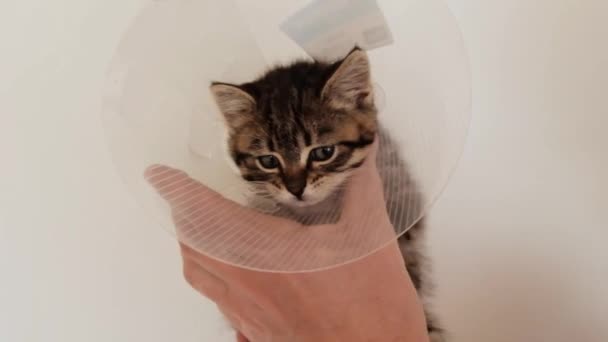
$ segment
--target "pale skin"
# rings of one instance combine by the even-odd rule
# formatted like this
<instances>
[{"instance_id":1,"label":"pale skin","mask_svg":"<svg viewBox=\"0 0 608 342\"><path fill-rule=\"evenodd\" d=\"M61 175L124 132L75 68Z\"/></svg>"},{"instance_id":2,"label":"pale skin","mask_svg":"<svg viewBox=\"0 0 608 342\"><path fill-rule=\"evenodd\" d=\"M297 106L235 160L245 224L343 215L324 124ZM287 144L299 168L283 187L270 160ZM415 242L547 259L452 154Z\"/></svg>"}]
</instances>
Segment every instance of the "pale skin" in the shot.
<instances>
[{"instance_id":1,"label":"pale skin","mask_svg":"<svg viewBox=\"0 0 608 342\"><path fill-rule=\"evenodd\" d=\"M194 289L214 302L237 331L237 342L301 342L370 341L429 342L422 306L406 270L395 239L383 247L358 260L320 271L293 273L260 272L229 265L202 254L183 243L180 244L185 278ZM161 166L151 167L146 173L147 180L171 206L178 231L197 229L204 224L206 234L213 235L213 229L207 221L198 221L194 218L184 219L182 209L198 202L212 209L218 205L227 208L225 217L213 222L229 221L238 228L251 229L252 221L260 229L275 229L284 231L308 229L322 239L330 239L337 232L361 229L361 233L375 232L370 241L377 241L379 236L389 241L393 231L383 205L382 191L373 156L376 148L375 144L367 161L356 173L346 193L342 218L337 224L310 228L296 223L251 211L227 200L179 171ZM264 248L264 253L273 254L273 249ZM168 175L173 179L171 183L164 182ZM287 243L290 235L285 233Z\"/></svg>"}]
</instances>

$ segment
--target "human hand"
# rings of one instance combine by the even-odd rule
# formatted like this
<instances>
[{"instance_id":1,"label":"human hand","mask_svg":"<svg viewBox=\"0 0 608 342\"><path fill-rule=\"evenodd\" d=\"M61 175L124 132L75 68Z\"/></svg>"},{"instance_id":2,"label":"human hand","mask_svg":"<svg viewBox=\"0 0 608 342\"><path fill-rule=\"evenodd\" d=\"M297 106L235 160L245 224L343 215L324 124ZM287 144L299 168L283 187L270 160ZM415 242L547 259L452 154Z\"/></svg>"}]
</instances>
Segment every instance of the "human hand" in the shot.
<instances>
[{"instance_id":1,"label":"human hand","mask_svg":"<svg viewBox=\"0 0 608 342\"><path fill-rule=\"evenodd\" d=\"M146 177L171 207L178 234L183 259L184 275L193 288L216 303L219 309L239 332L239 341L263 342L270 341L306 342L311 341L428 341L422 308L406 270L384 207L381 183L375 167L374 159L371 155L364 166L357 172L347 190L341 219L336 224L307 227L284 219L262 214L229 201L181 172L164 166L154 166L147 170ZM277 258L287 267L293 262L288 256L289 248L296 249L303 244L314 247L303 252L315 260L310 265L345 263L367 251L370 255L334 268L310 272L291 273L261 272L230 265L198 252L197 248L208 251L217 245L213 257L237 254L260 268L279 265ZM239 239L223 239L227 227L246 236L273 236L273 240L249 239L245 243ZM291 258L303 258L304 253L292 253ZM382 242L393 241L379 250L375 251Z\"/></svg>"}]
</instances>

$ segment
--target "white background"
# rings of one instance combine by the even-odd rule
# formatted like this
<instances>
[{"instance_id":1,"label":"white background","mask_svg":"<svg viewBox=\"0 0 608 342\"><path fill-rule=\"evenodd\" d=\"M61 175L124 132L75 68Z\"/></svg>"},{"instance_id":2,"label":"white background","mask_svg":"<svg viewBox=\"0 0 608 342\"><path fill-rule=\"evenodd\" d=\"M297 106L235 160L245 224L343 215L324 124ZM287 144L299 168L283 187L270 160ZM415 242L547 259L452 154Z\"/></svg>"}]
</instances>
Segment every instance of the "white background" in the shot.
<instances>
[{"instance_id":1,"label":"white background","mask_svg":"<svg viewBox=\"0 0 608 342\"><path fill-rule=\"evenodd\" d=\"M608 179L608 137L604 132L608 124L608 3L604 0L452 0L448 1L462 26L472 62L474 94L473 124L463 160L444 195L432 212L431 244L435 258L438 304L455 341L608 341L608 289ZM99 96L107 67L120 36L144 1L56 0L0 0L0 306L0 341L94 341L230 341L229 334L212 307L183 283L177 249L171 237L156 226L125 191L114 170L106 148L99 116Z\"/></svg>"}]
</instances>

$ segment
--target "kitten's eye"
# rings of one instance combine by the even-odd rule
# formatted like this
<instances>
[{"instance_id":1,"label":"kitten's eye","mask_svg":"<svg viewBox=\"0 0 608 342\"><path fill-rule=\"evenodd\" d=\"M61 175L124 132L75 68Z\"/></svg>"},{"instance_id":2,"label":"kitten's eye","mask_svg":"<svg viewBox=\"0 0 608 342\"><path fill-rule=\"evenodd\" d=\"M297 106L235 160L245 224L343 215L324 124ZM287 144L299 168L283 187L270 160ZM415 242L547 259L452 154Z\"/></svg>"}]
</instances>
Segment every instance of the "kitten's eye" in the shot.
<instances>
[{"instance_id":1,"label":"kitten's eye","mask_svg":"<svg viewBox=\"0 0 608 342\"><path fill-rule=\"evenodd\" d=\"M279 167L279 162L278 160L275 156L271 155L268 155L259 157L258 158L259 163L264 169L273 170Z\"/></svg>"},{"instance_id":2,"label":"kitten's eye","mask_svg":"<svg viewBox=\"0 0 608 342\"><path fill-rule=\"evenodd\" d=\"M311 151L310 155L310 159L313 161L317 161L319 162L326 161L332 158L335 153L335 146L326 146L324 147L320 147L315 149Z\"/></svg>"}]
</instances>

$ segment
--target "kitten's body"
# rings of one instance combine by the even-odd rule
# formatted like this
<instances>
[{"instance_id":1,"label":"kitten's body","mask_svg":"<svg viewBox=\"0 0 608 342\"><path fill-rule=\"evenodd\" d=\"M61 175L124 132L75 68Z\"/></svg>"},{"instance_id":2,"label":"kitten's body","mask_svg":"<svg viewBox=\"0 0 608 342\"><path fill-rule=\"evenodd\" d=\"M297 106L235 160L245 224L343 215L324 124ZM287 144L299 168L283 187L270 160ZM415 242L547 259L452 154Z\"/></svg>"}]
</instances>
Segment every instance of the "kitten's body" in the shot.
<instances>
[{"instance_id":1,"label":"kitten's body","mask_svg":"<svg viewBox=\"0 0 608 342\"><path fill-rule=\"evenodd\" d=\"M399 245L411 278L425 306L428 329L432 342L444 341L444 333L429 310L428 299L431 285L426 275L428 269L424 249L424 221L417 218L422 212L423 200L396 145L385 130L377 124L368 60L363 50L355 49L344 60L330 64L314 62L297 62L290 66L275 68L257 80L240 86L221 84L212 84L212 91L220 108L226 119L230 134L229 142L232 156L245 179L251 182L254 192L260 195L258 202L254 196L252 205L260 207L271 198L279 206L276 214L290 217L306 223L312 217L325 217L326 221L336 221L340 212L340 201L334 200L341 195L342 187L352 172L361 165L375 136L380 137L377 167L383 182L387 212L397 232L403 232L407 225L414 225L399 238ZM330 159L324 160L329 150L333 152Z\"/></svg>"},{"instance_id":2,"label":"kitten's body","mask_svg":"<svg viewBox=\"0 0 608 342\"><path fill-rule=\"evenodd\" d=\"M397 234L402 233L398 240L399 247L403 256L410 277L425 307L428 331L432 342L445 342L445 334L430 309L430 300L432 284L429 278L430 266L426 256L425 237L425 222L423 218L413 217L422 214L424 204L422 195L417 189L416 185L409 172L406 163L401 159L399 149L386 130L379 128L379 151L377 157L376 166L382 180L385 196L387 212ZM304 223L308 223L321 217L323 222L334 222L339 219L340 207L340 201L335 199L341 195L337 192L320 203L308 208L290 208L279 204L278 209L273 214L290 218ZM266 202L260 202L258 197L253 197L249 200L251 206L263 209ZM405 233L402 232L409 227Z\"/></svg>"}]
</instances>

